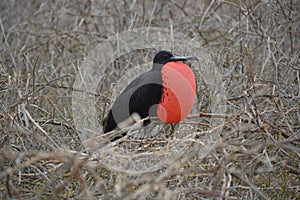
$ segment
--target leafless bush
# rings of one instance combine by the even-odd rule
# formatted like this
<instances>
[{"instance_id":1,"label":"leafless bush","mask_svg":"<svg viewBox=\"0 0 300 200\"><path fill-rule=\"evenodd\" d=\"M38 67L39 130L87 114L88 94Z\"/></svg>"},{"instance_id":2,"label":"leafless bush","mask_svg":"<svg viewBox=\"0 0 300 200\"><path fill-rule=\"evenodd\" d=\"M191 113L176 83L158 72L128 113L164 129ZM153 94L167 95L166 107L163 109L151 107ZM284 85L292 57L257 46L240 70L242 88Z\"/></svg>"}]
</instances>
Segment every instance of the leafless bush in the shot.
<instances>
[{"instance_id":1,"label":"leafless bush","mask_svg":"<svg viewBox=\"0 0 300 200\"><path fill-rule=\"evenodd\" d=\"M300 184L299 177L300 169L299 165L300 95L299 55L300 39L300 2L291 0L249 1L129 1L125 0L113 1L42 1L4 1L0 3L1 58L0 67L0 121L0 167L1 199L17 198L34 199L199 199L299 199ZM71 106L74 78L82 61L95 46L112 35L127 30L142 27L156 27L171 28L193 38L212 54L214 65L223 76L226 93L227 109L226 113L210 113L210 89L199 75L198 80L201 85L196 106L196 112L183 123L197 125L188 131L189 150L171 162L151 172L127 172L118 170L86 153L75 126ZM136 56L132 54L124 55L107 67L107 77L99 87L95 96L99 104L99 124L107 111L113 94L108 87L117 82L124 72L131 67L152 58L154 52L140 50ZM139 141L135 148L146 153L161 147L167 142L174 141L172 136L180 130L176 127L165 127L163 136L145 139L127 138L106 151L107 155L115 153L108 150L120 148L128 142ZM214 128L207 124L208 119L224 119L222 132L214 149L206 157L201 157L197 149L203 134L209 135ZM182 147L188 141L182 138Z\"/></svg>"}]
</instances>

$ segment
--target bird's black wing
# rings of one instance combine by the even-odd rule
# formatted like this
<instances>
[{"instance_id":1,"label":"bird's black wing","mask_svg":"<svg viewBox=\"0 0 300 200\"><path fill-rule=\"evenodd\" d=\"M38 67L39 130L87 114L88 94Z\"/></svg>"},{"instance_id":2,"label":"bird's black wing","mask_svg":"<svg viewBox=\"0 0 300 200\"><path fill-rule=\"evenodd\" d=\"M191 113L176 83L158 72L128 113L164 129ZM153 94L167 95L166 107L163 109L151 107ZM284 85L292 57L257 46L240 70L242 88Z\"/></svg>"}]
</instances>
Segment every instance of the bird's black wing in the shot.
<instances>
[{"instance_id":1,"label":"bird's black wing","mask_svg":"<svg viewBox=\"0 0 300 200\"><path fill-rule=\"evenodd\" d=\"M162 83L160 71L155 71L151 70L141 75L132 82L124 89L120 95L116 100L109 113L106 119L106 125L104 125L104 132L108 132L116 128L117 124L129 118L132 113L138 113L142 119L149 116L149 110L153 105L158 104L161 98L162 92Z\"/></svg>"}]
</instances>

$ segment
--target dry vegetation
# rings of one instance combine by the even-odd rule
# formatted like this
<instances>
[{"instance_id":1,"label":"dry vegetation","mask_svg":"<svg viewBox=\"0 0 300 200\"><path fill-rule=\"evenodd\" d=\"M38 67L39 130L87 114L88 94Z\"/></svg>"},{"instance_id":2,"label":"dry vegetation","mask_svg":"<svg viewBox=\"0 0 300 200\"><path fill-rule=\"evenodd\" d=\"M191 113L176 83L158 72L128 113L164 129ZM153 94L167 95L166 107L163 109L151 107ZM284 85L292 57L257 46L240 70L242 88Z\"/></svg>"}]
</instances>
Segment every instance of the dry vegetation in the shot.
<instances>
[{"instance_id":1,"label":"dry vegetation","mask_svg":"<svg viewBox=\"0 0 300 200\"><path fill-rule=\"evenodd\" d=\"M0 66L0 199L300 199L300 154L299 150L300 128L300 61L300 1L292 0L248 1L236 0L220 1L156 1L152 0L130 1L126 0L110 1L91 1L87 0L61 1L10 1L0 2L1 61ZM203 81L201 92L205 94L197 105L196 112L203 114L191 116L186 122L195 125L179 141L183 150L186 140L191 141L187 151L169 163L147 173L127 170L119 170L104 162L92 160L89 156L81 154L85 151L74 124L71 107L74 78L82 61L95 46L112 35L132 28L149 27L160 27L169 28L171 23L174 31L179 31L200 42L202 47L210 50L215 66L223 74L227 97L227 111L218 116L212 114L208 104L212 102ZM160 136L138 140L130 146L125 142L134 138L126 138L114 147L108 146L103 155L115 155L119 149L130 148L146 153L162 146L165 141L172 142L172 136ZM213 150L203 157L199 153L202 133L209 134L213 128L206 121L220 116L224 121L221 137ZM146 59L151 60L154 51L138 51L141 60L130 53L107 68L114 73L104 83L115 84L125 69L117 65L128 58L133 66ZM102 84L96 97L103 112L113 94ZM176 133L178 127L173 127L171 135ZM103 117L103 113L99 113L99 122Z\"/></svg>"}]
</instances>

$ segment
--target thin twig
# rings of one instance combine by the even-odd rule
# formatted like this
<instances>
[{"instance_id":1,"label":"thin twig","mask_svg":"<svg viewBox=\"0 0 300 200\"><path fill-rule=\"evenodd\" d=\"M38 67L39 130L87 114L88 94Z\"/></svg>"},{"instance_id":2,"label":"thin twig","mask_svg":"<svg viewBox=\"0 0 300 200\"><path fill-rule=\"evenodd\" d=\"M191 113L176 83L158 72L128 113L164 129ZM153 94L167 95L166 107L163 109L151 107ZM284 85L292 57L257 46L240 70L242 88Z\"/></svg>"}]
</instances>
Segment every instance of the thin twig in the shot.
<instances>
[{"instance_id":1,"label":"thin twig","mask_svg":"<svg viewBox=\"0 0 300 200\"><path fill-rule=\"evenodd\" d=\"M49 135L40 125L39 127L39 124L35 122L35 121L27 110L24 108L24 110L28 117L31 122L45 135L48 140L49 138L49 142L50 140L51 142L55 147L57 150L62 148L59 147L59 146Z\"/></svg>"}]
</instances>

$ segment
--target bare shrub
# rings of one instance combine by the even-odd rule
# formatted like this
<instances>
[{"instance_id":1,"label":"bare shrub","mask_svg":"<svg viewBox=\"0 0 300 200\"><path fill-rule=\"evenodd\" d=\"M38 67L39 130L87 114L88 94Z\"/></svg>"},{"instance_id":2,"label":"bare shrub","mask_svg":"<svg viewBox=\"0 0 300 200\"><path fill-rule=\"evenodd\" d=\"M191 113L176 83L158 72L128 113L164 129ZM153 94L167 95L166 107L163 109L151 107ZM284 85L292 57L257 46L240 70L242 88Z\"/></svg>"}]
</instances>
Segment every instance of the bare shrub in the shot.
<instances>
[{"instance_id":1,"label":"bare shrub","mask_svg":"<svg viewBox=\"0 0 300 200\"><path fill-rule=\"evenodd\" d=\"M266 1L129 1L125 0L111 1L91 1L87 0L67 1L44 1L4 1L0 3L1 58L0 65L0 142L1 146L0 157L0 197L4 199L162 199L299 199L300 184L299 177L300 83L299 66L300 29L299 1L276 0ZM211 106L210 89L201 74L197 74L198 81L201 85L195 110L183 124L191 125L187 133L190 137L180 140L182 146L189 140L189 151L170 163L150 172L133 173L120 171L86 153L75 126L71 106L74 78L82 61L94 47L114 34L140 27L160 27L173 29L192 37L211 53L215 66L223 76L226 93L227 113L212 113ZM100 124L115 95L108 87L116 84L123 73L131 67L151 59L155 51L141 50L119 58L108 66L105 78L94 95L98 102ZM148 153L163 146L167 142L175 141L179 128L175 126L164 127L162 134L158 137L142 138L128 137L116 144L114 150L131 142L135 142L134 150ZM208 119L224 119L222 132L214 149L205 157L200 157L197 147L202 143L201 136L210 134L213 128L207 123ZM107 151L107 156L114 151Z\"/></svg>"}]
</instances>

